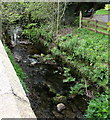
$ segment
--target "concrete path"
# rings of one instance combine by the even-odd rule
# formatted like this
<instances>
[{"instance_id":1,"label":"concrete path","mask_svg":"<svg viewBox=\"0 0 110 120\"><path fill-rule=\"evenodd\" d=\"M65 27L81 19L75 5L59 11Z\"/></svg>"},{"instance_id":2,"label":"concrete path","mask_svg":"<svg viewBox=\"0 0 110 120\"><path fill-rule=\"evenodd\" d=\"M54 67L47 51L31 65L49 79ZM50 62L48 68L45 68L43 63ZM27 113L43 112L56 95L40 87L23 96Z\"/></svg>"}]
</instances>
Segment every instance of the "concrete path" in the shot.
<instances>
[{"instance_id":1,"label":"concrete path","mask_svg":"<svg viewBox=\"0 0 110 120\"><path fill-rule=\"evenodd\" d=\"M36 118L34 113L31 108L28 98L27 98L25 93L20 82L12 65L7 55L7 53L6 53L1 41L0 42L0 119L5 118Z\"/></svg>"}]
</instances>

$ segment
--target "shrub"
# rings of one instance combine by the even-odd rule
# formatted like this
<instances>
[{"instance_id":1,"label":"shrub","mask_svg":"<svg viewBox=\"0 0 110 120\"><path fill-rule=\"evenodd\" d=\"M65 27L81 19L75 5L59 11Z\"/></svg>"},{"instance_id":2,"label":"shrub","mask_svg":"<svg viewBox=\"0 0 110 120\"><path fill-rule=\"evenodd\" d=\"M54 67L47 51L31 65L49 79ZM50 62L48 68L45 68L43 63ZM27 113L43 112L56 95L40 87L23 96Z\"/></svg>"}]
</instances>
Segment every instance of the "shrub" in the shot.
<instances>
[{"instance_id":1,"label":"shrub","mask_svg":"<svg viewBox=\"0 0 110 120\"><path fill-rule=\"evenodd\" d=\"M35 23L31 23L33 24L28 24L24 30L23 29L22 35L24 35L28 36L29 39L34 42L38 42L36 40L40 41L39 40L39 38L43 38L45 40L49 42L52 40L52 33L49 31L48 30L46 27L48 26L44 25L43 25L39 27L36 27L32 26L36 24Z\"/></svg>"},{"instance_id":2,"label":"shrub","mask_svg":"<svg viewBox=\"0 0 110 120\"><path fill-rule=\"evenodd\" d=\"M100 95L99 97L92 99L89 103L88 109L86 111L86 116L85 114L86 118L93 118L98 119L102 118L100 119L107 118L109 117L108 102L108 95L102 95L104 94Z\"/></svg>"},{"instance_id":3,"label":"shrub","mask_svg":"<svg viewBox=\"0 0 110 120\"><path fill-rule=\"evenodd\" d=\"M101 10L97 10L95 13L95 15L108 15L109 13L110 12L104 9L99 9Z\"/></svg>"}]
</instances>

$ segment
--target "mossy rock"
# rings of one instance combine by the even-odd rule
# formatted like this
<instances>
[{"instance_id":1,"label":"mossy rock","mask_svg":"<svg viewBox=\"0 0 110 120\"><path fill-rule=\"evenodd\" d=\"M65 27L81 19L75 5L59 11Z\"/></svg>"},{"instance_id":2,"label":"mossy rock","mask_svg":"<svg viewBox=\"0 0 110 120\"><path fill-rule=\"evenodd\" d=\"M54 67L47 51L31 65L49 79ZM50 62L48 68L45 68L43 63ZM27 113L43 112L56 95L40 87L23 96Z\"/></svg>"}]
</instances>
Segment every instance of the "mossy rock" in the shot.
<instances>
[{"instance_id":1,"label":"mossy rock","mask_svg":"<svg viewBox=\"0 0 110 120\"><path fill-rule=\"evenodd\" d=\"M67 97L66 96L63 96L59 94L59 95L56 95L56 97L53 98L54 102L59 103L59 102L66 103ZM60 96L59 96L60 95Z\"/></svg>"},{"instance_id":2,"label":"mossy rock","mask_svg":"<svg viewBox=\"0 0 110 120\"><path fill-rule=\"evenodd\" d=\"M56 90L51 87L49 87L49 92L56 93Z\"/></svg>"}]
</instances>

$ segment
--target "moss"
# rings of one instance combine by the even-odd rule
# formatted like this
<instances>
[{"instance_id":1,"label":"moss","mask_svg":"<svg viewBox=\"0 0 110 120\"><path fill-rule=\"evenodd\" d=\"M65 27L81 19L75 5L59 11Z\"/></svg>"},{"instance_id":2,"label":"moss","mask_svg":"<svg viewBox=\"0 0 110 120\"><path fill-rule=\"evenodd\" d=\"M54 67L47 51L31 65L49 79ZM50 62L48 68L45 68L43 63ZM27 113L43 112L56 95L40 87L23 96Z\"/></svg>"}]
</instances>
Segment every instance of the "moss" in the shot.
<instances>
[{"instance_id":1,"label":"moss","mask_svg":"<svg viewBox=\"0 0 110 120\"><path fill-rule=\"evenodd\" d=\"M60 97L61 95L57 93L56 96L56 97Z\"/></svg>"},{"instance_id":2,"label":"moss","mask_svg":"<svg viewBox=\"0 0 110 120\"><path fill-rule=\"evenodd\" d=\"M61 102L65 103L67 99L67 97L65 96L63 96L59 94L60 96L55 95L57 96L53 98L54 102L58 103Z\"/></svg>"},{"instance_id":3,"label":"moss","mask_svg":"<svg viewBox=\"0 0 110 120\"><path fill-rule=\"evenodd\" d=\"M50 92L55 93L56 93L55 89L54 89L50 87L49 90Z\"/></svg>"}]
</instances>

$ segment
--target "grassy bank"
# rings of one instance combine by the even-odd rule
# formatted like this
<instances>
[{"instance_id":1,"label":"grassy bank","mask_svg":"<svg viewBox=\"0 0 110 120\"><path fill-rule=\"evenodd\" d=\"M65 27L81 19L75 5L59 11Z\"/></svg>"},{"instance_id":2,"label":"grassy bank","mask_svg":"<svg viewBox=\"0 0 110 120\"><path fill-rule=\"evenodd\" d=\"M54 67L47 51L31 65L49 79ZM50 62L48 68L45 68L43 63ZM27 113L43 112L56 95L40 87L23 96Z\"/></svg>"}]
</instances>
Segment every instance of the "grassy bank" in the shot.
<instances>
[{"instance_id":1,"label":"grassy bank","mask_svg":"<svg viewBox=\"0 0 110 120\"><path fill-rule=\"evenodd\" d=\"M6 46L5 45L5 49L12 64L16 72L17 76L18 76L20 81L22 85L24 90L26 91L24 92L28 92L28 91L25 84L23 80L27 78L27 76L23 71L21 68L16 62L12 54L10 49Z\"/></svg>"},{"instance_id":2,"label":"grassy bank","mask_svg":"<svg viewBox=\"0 0 110 120\"><path fill-rule=\"evenodd\" d=\"M110 14L110 11L103 9L99 9L101 10L97 10L95 13L95 15L106 15Z\"/></svg>"},{"instance_id":3,"label":"grassy bank","mask_svg":"<svg viewBox=\"0 0 110 120\"><path fill-rule=\"evenodd\" d=\"M78 63L75 65L77 70L79 71L82 76L82 79L74 82L76 84L71 87L71 93L73 94L76 90L76 89L79 84L79 89L77 90L77 94L79 91L79 93L83 91L83 94L85 94L89 97L91 97L88 108L86 113L86 117L89 118L107 118L108 116L109 111L108 108L108 99L107 101L108 95L108 86L107 88L108 80L108 37L104 35L99 34L89 31L85 29L79 29L75 31L75 35L69 37L65 37L62 39L63 41L60 41L59 45L61 50L65 50L68 57L72 59L74 65L75 60ZM65 39L65 43L64 40L64 38Z\"/></svg>"},{"instance_id":4,"label":"grassy bank","mask_svg":"<svg viewBox=\"0 0 110 120\"><path fill-rule=\"evenodd\" d=\"M90 99L87 111L86 112L86 118L107 118L109 117L108 98L108 93L109 95L108 88L108 36L100 34L84 29L78 29L74 31L74 34L69 34L65 36L60 37L57 46L59 46L60 47L55 47L51 49L51 51L52 55L57 57L57 58L62 60L62 65L64 62L64 76L67 78L63 81L66 82L71 82L70 93L71 95L78 94L85 95L90 98ZM70 70L76 71L75 74L71 74ZM66 62L67 66L65 68L65 64Z\"/></svg>"},{"instance_id":5,"label":"grassy bank","mask_svg":"<svg viewBox=\"0 0 110 120\"><path fill-rule=\"evenodd\" d=\"M95 118L97 119L102 118L106 118L110 117L109 115L108 100L108 93L109 95L108 88L108 36L101 34L97 33L84 29L80 28L82 29L76 29L70 34L60 36L57 40L53 40L49 41L46 39L40 40L45 44L43 45L48 47L50 56L51 59L51 57L56 60L59 65L63 66L65 79L63 80L65 84L71 82L71 85L70 90L68 93L74 96L74 95L78 95L87 96L89 100L88 104L88 108L86 111L86 115L85 113L86 118ZM35 42L38 42L38 40L34 39ZM45 36L47 35L46 33Z\"/></svg>"}]
</instances>

